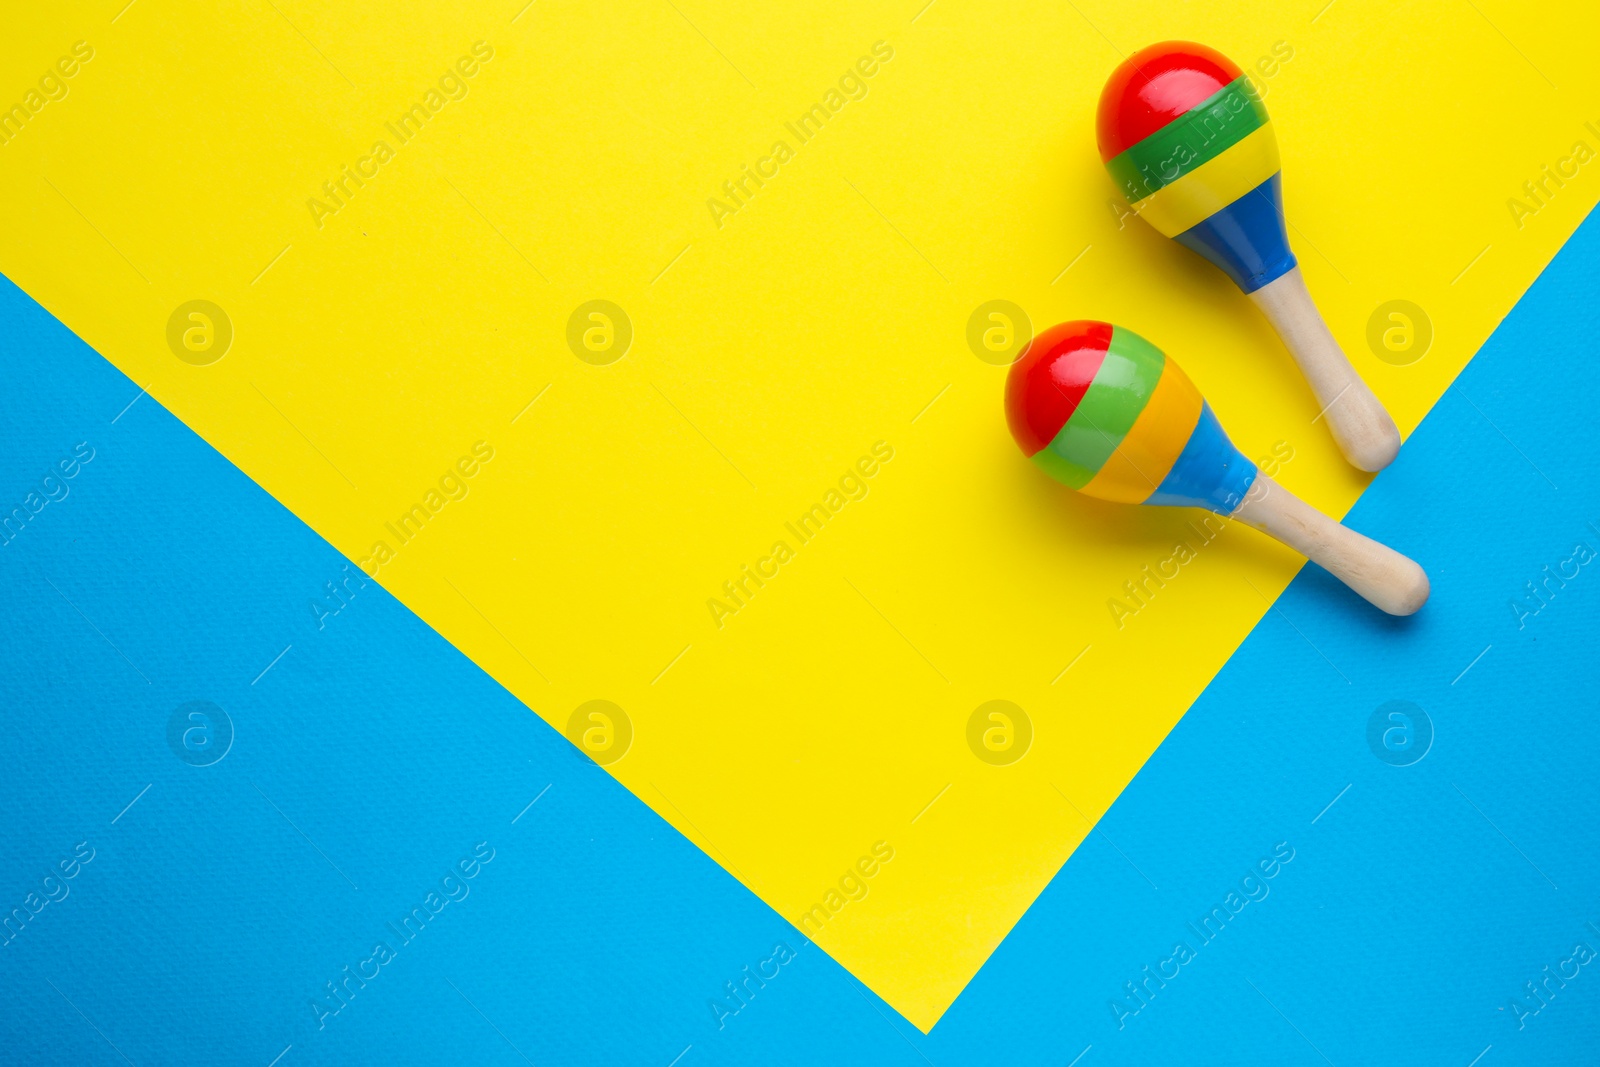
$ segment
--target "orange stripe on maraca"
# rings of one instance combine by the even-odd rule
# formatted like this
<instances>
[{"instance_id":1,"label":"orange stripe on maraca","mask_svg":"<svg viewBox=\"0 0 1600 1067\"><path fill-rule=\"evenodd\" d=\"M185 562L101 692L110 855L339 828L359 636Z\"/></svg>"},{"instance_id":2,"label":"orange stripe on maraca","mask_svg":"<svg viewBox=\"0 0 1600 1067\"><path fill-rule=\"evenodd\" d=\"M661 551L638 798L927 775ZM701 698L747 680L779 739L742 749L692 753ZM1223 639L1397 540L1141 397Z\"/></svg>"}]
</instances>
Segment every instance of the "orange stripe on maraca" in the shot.
<instances>
[{"instance_id":1,"label":"orange stripe on maraca","mask_svg":"<svg viewBox=\"0 0 1600 1067\"><path fill-rule=\"evenodd\" d=\"M1128 503L1142 503L1157 491L1183 450L1200 418L1203 401L1199 391L1173 359L1165 359L1161 376L1143 411L1098 472L1080 491L1098 498Z\"/></svg>"}]
</instances>

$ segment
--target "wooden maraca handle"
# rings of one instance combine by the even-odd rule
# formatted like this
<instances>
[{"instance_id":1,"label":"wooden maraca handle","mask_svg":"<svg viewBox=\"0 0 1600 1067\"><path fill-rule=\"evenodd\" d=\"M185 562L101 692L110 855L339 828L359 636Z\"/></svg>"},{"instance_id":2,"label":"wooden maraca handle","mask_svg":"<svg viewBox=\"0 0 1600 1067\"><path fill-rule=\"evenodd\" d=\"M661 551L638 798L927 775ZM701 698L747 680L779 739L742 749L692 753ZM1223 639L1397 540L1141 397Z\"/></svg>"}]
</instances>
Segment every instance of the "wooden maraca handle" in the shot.
<instances>
[{"instance_id":1,"label":"wooden maraca handle","mask_svg":"<svg viewBox=\"0 0 1600 1067\"><path fill-rule=\"evenodd\" d=\"M1307 290L1298 266L1249 294L1275 328L1311 386L1338 445L1352 466L1372 473L1386 467L1397 455L1401 442L1396 425L1377 397L1359 376L1332 335Z\"/></svg>"},{"instance_id":2,"label":"wooden maraca handle","mask_svg":"<svg viewBox=\"0 0 1600 1067\"><path fill-rule=\"evenodd\" d=\"M1290 546L1328 570L1365 599L1388 614L1401 616L1413 614L1427 601L1430 591L1429 579L1420 566L1411 559L1340 524L1312 507L1261 472L1232 517Z\"/></svg>"}]
</instances>

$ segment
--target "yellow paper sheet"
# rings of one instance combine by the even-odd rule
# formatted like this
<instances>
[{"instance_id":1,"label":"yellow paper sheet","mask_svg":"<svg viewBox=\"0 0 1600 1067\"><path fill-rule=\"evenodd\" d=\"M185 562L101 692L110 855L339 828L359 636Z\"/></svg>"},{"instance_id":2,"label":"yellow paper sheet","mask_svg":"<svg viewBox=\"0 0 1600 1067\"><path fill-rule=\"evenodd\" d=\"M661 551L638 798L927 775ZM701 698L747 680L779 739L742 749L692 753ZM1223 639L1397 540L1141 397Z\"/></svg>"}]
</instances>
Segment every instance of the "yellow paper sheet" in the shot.
<instances>
[{"instance_id":1,"label":"yellow paper sheet","mask_svg":"<svg viewBox=\"0 0 1600 1067\"><path fill-rule=\"evenodd\" d=\"M25 108L0 145L0 269L561 731L587 701L611 701L627 719L581 717L574 736L629 745L607 770L786 917L801 921L819 944L920 1027L931 1027L1298 569L1299 558L1248 530L1229 527L1129 614L1109 606L1186 537L1197 514L1080 499L1039 475L1009 441L1000 410L1004 370L968 347L968 319L986 301L1010 300L1039 328L1067 318L1104 318L1135 329L1182 362L1247 456L1280 456L1278 480L1337 516L1365 484L1338 456L1307 387L1263 319L1221 274L1119 209L1094 147L1093 112L1102 81L1125 54L1162 38L1202 39L1256 73L1280 141L1291 241L1335 335L1409 433L1597 199L1600 164L1572 162L1576 143L1600 150L1600 11L1576 2L1546 5L1534 19L1507 0L1458 3L973 4L969 2L725 5L688 1L342 4L319 0L114 0L12 11L0 48L0 101ZM1022 708L1032 737L1020 761L995 766L969 747L969 719L994 699ZM1392 299L1416 304L1432 326L1429 350L1378 357L1367 343L1369 319ZM864 897L829 894L881 842ZM1532 198L1548 164L1576 174ZM591 320L592 300L625 312Z\"/></svg>"}]
</instances>

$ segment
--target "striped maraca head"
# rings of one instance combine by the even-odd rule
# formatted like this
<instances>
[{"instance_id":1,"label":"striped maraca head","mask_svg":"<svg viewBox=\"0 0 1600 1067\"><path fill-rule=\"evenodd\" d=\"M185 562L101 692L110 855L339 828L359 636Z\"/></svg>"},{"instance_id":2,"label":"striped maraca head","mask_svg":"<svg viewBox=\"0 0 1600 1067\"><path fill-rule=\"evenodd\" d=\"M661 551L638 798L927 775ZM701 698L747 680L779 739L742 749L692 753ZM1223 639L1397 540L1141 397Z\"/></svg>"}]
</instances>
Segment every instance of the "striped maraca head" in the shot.
<instances>
[{"instance_id":1,"label":"striped maraca head","mask_svg":"<svg viewBox=\"0 0 1600 1067\"><path fill-rule=\"evenodd\" d=\"M1231 443L1206 402L1182 369L1159 349L1128 329L1095 320L1059 324L1037 335L1009 372L1005 398L1010 431L1024 453L1054 478L1087 495L1121 502L1204 507L1227 516L1237 508L1256 476L1256 468Z\"/></svg>"},{"instance_id":2,"label":"striped maraca head","mask_svg":"<svg viewBox=\"0 0 1600 1067\"><path fill-rule=\"evenodd\" d=\"M1283 217L1278 148L1264 104L1250 81L1232 61L1212 49L1190 42L1164 42L1140 50L1116 68L1101 93L1097 124L1099 149L1106 167L1134 210L1154 227L1217 264L1248 294L1281 276L1297 264L1288 244Z\"/></svg>"}]
</instances>

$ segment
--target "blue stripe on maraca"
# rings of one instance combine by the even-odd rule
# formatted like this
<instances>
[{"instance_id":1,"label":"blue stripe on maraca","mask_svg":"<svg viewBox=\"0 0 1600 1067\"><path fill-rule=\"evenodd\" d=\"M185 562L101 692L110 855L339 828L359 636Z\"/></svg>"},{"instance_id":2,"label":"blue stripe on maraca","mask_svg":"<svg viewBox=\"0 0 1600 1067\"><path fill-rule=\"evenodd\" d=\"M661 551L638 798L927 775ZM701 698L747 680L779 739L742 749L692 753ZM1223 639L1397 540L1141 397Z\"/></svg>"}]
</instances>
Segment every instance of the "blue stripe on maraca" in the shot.
<instances>
[{"instance_id":1,"label":"blue stripe on maraca","mask_svg":"<svg viewBox=\"0 0 1600 1067\"><path fill-rule=\"evenodd\" d=\"M1283 217L1280 174L1274 174L1271 178L1202 222L1175 236L1176 240L1209 260L1226 272L1245 293L1250 293L1276 279L1295 267L1297 262L1289 247Z\"/></svg>"},{"instance_id":2,"label":"blue stripe on maraca","mask_svg":"<svg viewBox=\"0 0 1600 1067\"><path fill-rule=\"evenodd\" d=\"M1229 515L1238 507L1256 477L1257 467L1235 448L1206 402L1196 426L1171 470L1154 493L1145 500L1144 504L1203 507L1223 515Z\"/></svg>"}]
</instances>

